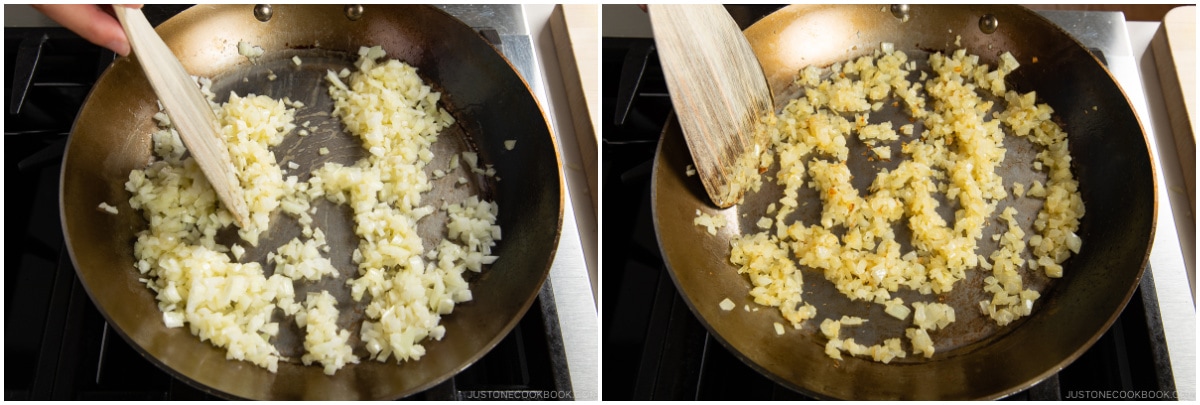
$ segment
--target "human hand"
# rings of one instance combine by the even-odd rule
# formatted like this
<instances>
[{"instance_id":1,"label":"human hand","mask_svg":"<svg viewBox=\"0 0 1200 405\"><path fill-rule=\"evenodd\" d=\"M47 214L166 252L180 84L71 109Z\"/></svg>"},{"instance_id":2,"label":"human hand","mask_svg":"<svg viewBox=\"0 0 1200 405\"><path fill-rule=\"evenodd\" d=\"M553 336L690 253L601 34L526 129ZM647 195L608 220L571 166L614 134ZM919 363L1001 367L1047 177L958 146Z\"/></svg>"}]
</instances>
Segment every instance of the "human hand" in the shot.
<instances>
[{"instance_id":1,"label":"human hand","mask_svg":"<svg viewBox=\"0 0 1200 405\"><path fill-rule=\"evenodd\" d=\"M44 4L31 6L35 9L94 44L107 48L123 56L130 54L130 46L123 28L112 13L112 7L121 6L131 8L141 8L141 5L93 5L71 4Z\"/></svg>"}]
</instances>

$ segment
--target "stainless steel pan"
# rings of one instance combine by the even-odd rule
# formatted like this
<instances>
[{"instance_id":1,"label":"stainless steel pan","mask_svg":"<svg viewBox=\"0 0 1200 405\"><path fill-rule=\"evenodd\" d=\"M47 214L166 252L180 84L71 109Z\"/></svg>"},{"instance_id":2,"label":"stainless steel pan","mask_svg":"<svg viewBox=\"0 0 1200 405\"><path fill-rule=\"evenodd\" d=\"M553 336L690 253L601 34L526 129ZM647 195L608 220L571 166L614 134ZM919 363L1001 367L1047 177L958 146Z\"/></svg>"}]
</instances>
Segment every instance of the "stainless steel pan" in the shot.
<instances>
[{"instance_id":1,"label":"stainless steel pan","mask_svg":"<svg viewBox=\"0 0 1200 405\"><path fill-rule=\"evenodd\" d=\"M1101 336L1119 314L1137 286L1149 254L1155 220L1154 170L1143 131L1125 95L1097 58L1064 31L1032 11L1016 6L914 6L904 9L875 5L803 5L786 7L762 19L744 31L764 68L779 109L797 92L792 82L798 70L810 64L822 66L868 54L887 41L919 60L932 51L953 51L957 35L966 49L994 67L1001 52L1009 51L1023 64L1008 80L1020 92L1036 90L1040 101L1051 104L1068 134L1073 166L1087 210L1078 232L1084 240L1082 251L1064 263L1066 276L1055 281L1028 269L1023 274L1027 286L1043 292L1031 316L1001 328L980 313L977 302L985 297L980 286L990 271L974 270L948 294L927 296L900 289L905 302L944 301L956 308L957 321L947 329L931 333L938 352L930 360L914 354L903 333L912 320L899 321L883 313L882 306L846 299L819 272L804 268L804 300L817 308L818 316L799 330L776 336L772 323L786 324L776 308L745 312L742 304L754 305L748 294L751 284L729 261L730 239L743 232L758 232L755 222L782 193L774 186L766 186L740 207L722 212L731 222L714 237L692 223L697 209L715 214L698 179L684 174L691 161L677 123L667 123L654 166L652 204L659 243L673 280L695 314L722 343L750 366L775 380L804 393L825 398L864 399L984 399L1002 397L1031 386L1071 363ZM909 356L886 365L855 357L836 362L824 353L819 321L846 315L869 318L867 325L841 330L866 346L891 337L901 337ZM1029 166L1037 150L1028 140L1007 138L1008 155L1000 170L1007 186L1039 177ZM819 219L820 198L810 189L801 189L802 208L791 217L810 225ZM899 164L856 159L863 148L851 150L851 173L870 173ZM1019 204L1019 221L1028 232L1041 201L1009 202L1000 205ZM977 252L987 257L996 247L986 236ZM732 312L721 311L717 304L728 297L738 305ZM863 191L873 176L856 175L854 184ZM1000 225L993 222L983 235L992 235ZM905 117L892 110L892 120ZM942 214L953 220L952 210Z\"/></svg>"},{"instance_id":2,"label":"stainless steel pan","mask_svg":"<svg viewBox=\"0 0 1200 405\"><path fill-rule=\"evenodd\" d=\"M414 65L426 81L443 93L443 105L459 122L442 134L434 149L438 157L426 169L446 168L450 155L466 150L477 151L482 162L494 164L500 180L460 173L470 180L466 186L454 187L455 174L434 183L435 190L425 195L427 205L458 201L472 192L497 202L504 239L494 249L501 259L470 282L474 300L457 306L454 313L441 319L447 330L443 341L426 341L427 356L401 365L365 360L326 377L319 367L283 362L275 374L248 363L226 360L224 352L198 340L184 328L166 329L152 293L138 279L132 248L135 233L146 226L140 214L128 206L129 193L122 187L132 169L145 167L150 158L156 99L137 63L130 58L120 58L99 78L75 122L64 159L61 183L61 216L69 251L83 286L114 329L147 359L185 381L221 396L258 399L392 399L424 390L466 368L504 338L530 306L547 275L557 244L562 215L561 173L555 138L528 87L503 57L474 30L434 7L367 5L360 14L347 14L341 5L276 5L266 23L257 19L253 5L194 6L156 28L190 73L213 78L218 101L226 100L231 90L243 96L249 92L304 101L296 122L309 121L320 130L305 138L292 135L276 149L277 158L299 163L303 174L329 160L350 164L363 155L360 145L329 115L332 109L323 75L326 69L352 68L359 46L381 45L390 56ZM364 305L346 298L345 278L358 276L349 254L357 245L348 209L321 201L315 225L325 230L333 250L331 258L343 276L310 285L297 282L297 294L325 288L339 298L341 314L338 326L350 328L360 358L367 354L356 339ZM298 234L298 226L287 216L278 215L260 247L246 254L261 261L267 252ZM300 358L303 336L289 319L282 319L277 345L286 357ZM420 221L420 231L428 246L444 229L445 217L436 215ZM254 65L236 51L241 39L262 47L267 53ZM95 210L101 201L120 208L114 217ZM505 140L517 140L514 150L504 148ZM289 59L298 55L305 62L297 67ZM325 146L333 153L323 157L316 151ZM217 239L229 242L237 238L231 233Z\"/></svg>"}]
</instances>

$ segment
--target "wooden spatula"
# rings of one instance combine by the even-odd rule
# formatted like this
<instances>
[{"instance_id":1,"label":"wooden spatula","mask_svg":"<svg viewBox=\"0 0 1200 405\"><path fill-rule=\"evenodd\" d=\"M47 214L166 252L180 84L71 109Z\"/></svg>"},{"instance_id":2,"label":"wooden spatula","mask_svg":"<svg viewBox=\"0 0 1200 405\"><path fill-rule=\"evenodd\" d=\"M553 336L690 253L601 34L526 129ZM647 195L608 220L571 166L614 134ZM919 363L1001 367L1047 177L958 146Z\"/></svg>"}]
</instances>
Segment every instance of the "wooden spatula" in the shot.
<instances>
[{"instance_id":1,"label":"wooden spatula","mask_svg":"<svg viewBox=\"0 0 1200 405\"><path fill-rule=\"evenodd\" d=\"M244 227L248 220L249 214L244 198L244 193L237 179L228 150L217 125L217 120L206 98L175 56L150 25L141 10L115 6L114 11L125 31L133 52L137 57L150 83L188 150L197 162L224 206L229 210L240 227Z\"/></svg>"},{"instance_id":2,"label":"wooden spatula","mask_svg":"<svg viewBox=\"0 0 1200 405\"><path fill-rule=\"evenodd\" d=\"M758 156L764 145L759 144L760 125L773 109L772 95L757 58L742 32L725 9L719 5L663 5L651 4L648 8L656 45L673 105L698 172L709 196L718 207L727 208L739 201L751 176L757 176Z\"/></svg>"}]
</instances>

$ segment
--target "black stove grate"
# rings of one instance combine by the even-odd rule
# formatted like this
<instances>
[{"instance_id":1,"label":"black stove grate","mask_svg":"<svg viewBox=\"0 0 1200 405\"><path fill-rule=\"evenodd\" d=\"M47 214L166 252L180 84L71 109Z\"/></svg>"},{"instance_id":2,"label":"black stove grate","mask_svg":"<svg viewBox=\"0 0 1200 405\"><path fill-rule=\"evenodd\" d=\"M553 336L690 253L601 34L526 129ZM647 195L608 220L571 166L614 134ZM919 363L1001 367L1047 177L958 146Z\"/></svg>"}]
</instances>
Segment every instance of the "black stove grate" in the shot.
<instances>
[{"instance_id":1,"label":"black stove grate","mask_svg":"<svg viewBox=\"0 0 1200 405\"><path fill-rule=\"evenodd\" d=\"M8 99L4 142L7 178L6 238L10 243L5 256L5 297L6 311L4 399L9 400L178 400L218 400L211 392L187 384L154 365L111 329L80 284L65 248L58 210L59 178L64 150L74 118L94 83L116 56L111 52L92 45L62 28L5 28L5 88ZM556 397L570 397L572 390L552 287L546 282L533 305L510 334L480 360L447 381L407 399L450 400L482 398L475 393L487 391L490 398L533 398L557 391ZM147 17L155 26L188 6L145 6Z\"/></svg>"},{"instance_id":2,"label":"black stove grate","mask_svg":"<svg viewBox=\"0 0 1200 405\"><path fill-rule=\"evenodd\" d=\"M662 260L654 232L650 204L650 175L657 142L670 110L670 102L651 39L602 38L604 151L603 160L606 217L633 219L606 223L605 243L606 281L603 325L604 365L606 373L605 397L611 399L786 400L811 399L776 382L752 369L716 340L696 318L678 292ZM1148 268L1138 288L1118 320L1087 352L1057 374L1028 389L1009 396L1005 400L1051 400L1072 399L1068 393L1084 391L1132 391L1175 392L1152 276Z\"/></svg>"}]
</instances>

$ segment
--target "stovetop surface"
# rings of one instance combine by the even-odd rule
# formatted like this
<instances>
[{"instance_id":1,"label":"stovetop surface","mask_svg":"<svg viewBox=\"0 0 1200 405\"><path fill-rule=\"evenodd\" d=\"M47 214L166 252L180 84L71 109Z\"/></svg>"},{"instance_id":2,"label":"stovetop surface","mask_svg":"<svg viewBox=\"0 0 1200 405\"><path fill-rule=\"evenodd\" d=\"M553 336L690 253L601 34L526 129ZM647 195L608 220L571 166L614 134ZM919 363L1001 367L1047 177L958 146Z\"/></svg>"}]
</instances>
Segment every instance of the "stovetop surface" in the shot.
<instances>
[{"instance_id":1,"label":"stovetop surface","mask_svg":"<svg viewBox=\"0 0 1200 405\"><path fill-rule=\"evenodd\" d=\"M116 55L92 45L62 28L5 28L6 97L5 146L8 198L6 237L10 242L5 259L6 352L5 399L71 399L94 400L139 399L217 399L213 392L186 384L149 361L109 327L80 284L65 249L58 213L58 182L64 149L74 118L95 81ZM464 399L531 398L570 399L572 391L552 285L547 281L534 304L509 335L480 360L445 382L409 399ZM523 36L524 21L510 12L497 17L493 12L486 28L500 41ZM158 24L187 6L149 6L145 9L152 24ZM451 14L471 11L450 6ZM512 7L484 8L511 12ZM465 18L478 20L489 17L476 15ZM25 198L12 198L18 192L24 193Z\"/></svg>"},{"instance_id":2,"label":"stovetop surface","mask_svg":"<svg viewBox=\"0 0 1200 405\"><path fill-rule=\"evenodd\" d=\"M605 244L606 267L603 330L606 399L807 399L803 395L751 369L706 330L678 293L665 267L655 238L650 207L650 174L659 135L671 106L651 39L604 37L602 46L604 147L603 162L606 217L623 219L606 223ZM1055 375L1034 386L1005 398L1013 400L1042 400L1075 399L1092 392L1143 392L1171 400L1175 391L1151 272L1149 268L1133 297L1114 325L1082 356ZM750 18L771 10L754 7L732 11L735 17ZM1102 58L1106 51L1122 55L1118 48L1091 48Z\"/></svg>"}]
</instances>

